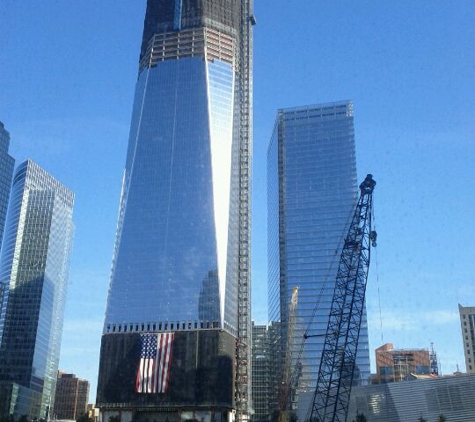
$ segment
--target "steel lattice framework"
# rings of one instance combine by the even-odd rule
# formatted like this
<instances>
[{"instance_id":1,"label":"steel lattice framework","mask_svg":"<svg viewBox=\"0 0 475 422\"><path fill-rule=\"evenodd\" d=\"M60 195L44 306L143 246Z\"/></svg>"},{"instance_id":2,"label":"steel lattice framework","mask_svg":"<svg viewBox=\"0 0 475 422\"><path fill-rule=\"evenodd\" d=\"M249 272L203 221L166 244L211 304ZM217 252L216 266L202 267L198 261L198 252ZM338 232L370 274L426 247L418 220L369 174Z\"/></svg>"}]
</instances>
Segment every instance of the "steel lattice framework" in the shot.
<instances>
[{"instance_id":1,"label":"steel lattice framework","mask_svg":"<svg viewBox=\"0 0 475 422\"><path fill-rule=\"evenodd\" d=\"M252 158L252 103L253 85L252 74L253 52L252 48L253 42L253 27L256 22L253 13L253 0L241 0L240 48L238 59L238 83L240 88L237 92L239 96L239 152L240 156L239 183L240 194L239 203L239 265L238 288L238 338L236 352L236 378L235 382L236 418L237 422L245 422L249 420L252 413L251 368L251 341L252 333L251 310L251 259L250 255L251 235L250 225L251 215L251 180Z\"/></svg>"},{"instance_id":2,"label":"steel lattice framework","mask_svg":"<svg viewBox=\"0 0 475 422\"><path fill-rule=\"evenodd\" d=\"M360 185L360 196L344 244L341 255L330 314L316 386L312 404L307 415L306 421L317 422L346 422L350 396L353 380L358 342L364 307L366 286L370 260L370 248L372 243L375 247L376 234L372 229L372 194L376 183L370 174Z\"/></svg>"}]
</instances>

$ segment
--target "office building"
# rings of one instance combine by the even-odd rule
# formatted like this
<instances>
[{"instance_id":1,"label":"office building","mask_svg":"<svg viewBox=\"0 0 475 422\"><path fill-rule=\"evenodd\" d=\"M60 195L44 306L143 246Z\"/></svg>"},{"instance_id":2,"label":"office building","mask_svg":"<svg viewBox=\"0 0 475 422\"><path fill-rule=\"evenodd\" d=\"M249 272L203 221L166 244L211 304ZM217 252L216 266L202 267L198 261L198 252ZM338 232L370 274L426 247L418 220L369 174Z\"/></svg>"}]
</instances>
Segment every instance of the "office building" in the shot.
<instances>
[{"instance_id":1,"label":"office building","mask_svg":"<svg viewBox=\"0 0 475 422\"><path fill-rule=\"evenodd\" d=\"M263 422L271 420L271 382L271 355L270 332L266 325L255 325L253 321L252 328L252 397L254 412L252 419L253 422Z\"/></svg>"},{"instance_id":2,"label":"office building","mask_svg":"<svg viewBox=\"0 0 475 422\"><path fill-rule=\"evenodd\" d=\"M95 404L88 404L87 407L87 414L89 418L92 422L99 422L100 414L100 413L99 409L95 407Z\"/></svg>"},{"instance_id":3,"label":"office building","mask_svg":"<svg viewBox=\"0 0 475 422\"><path fill-rule=\"evenodd\" d=\"M475 373L475 307L465 307L459 304L458 306L460 315L461 329L463 341L466 370L467 373Z\"/></svg>"},{"instance_id":4,"label":"office building","mask_svg":"<svg viewBox=\"0 0 475 422\"><path fill-rule=\"evenodd\" d=\"M300 360L298 392L311 391L315 388L325 334L327 328L342 244L348 229L357 199L357 189L353 113L353 104L349 101L331 103L278 110L274 129L269 145L267 158L268 186L268 287L269 324L280 325L281 357L287 342L289 305L293 289L299 287L299 296L292 328L293 369L305 331L312 337L308 338ZM370 372L366 312L364 312L360 334L354 380L356 384L369 381Z\"/></svg>"},{"instance_id":5,"label":"office building","mask_svg":"<svg viewBox=\"0 0 475 422\"><path fill-rule=\"evenodd\" d=\"M9 132L5 129L4 124L0 121L0 249L1 247L6 217L14 167L14 159L8 154L10 139ZM3 303L3 297L6 292L1 282L0 284L0 344L1 342L1 335L2 329L1 322L4 318L6 309L2 308L1 304Z\"/></svg>"},{"instance_id":6,"label":"office building","mask_svg":"<svg viewBox=\"0 0 475 422\"><path fill-rule=\"evenodd\" d=\"M431 358L429 350L423 349L394 349L394 344L388 343L376 349L375 353L377 372L375 383L385 383L405 381L410 379L414 376L437 376L437 374L432 374L431 367Z\"/></svg>"},{"instance_id":7,"label":"office building","mask_svg":"<svg viewBox=\"0 0 475 422\"><path fill-rule=\"evenodd\" d=\"M457 376L446 376L437 378L399 382L375 385L353 387L351 394L347 421L353 421L358 413L363 414L368 422L404 422L424 420L428 422L438 421L441 414L447 422L466 422L475 420L475 375L469 374L461 374Z\"/></svg>"},{"instance_id":8,"label":"office building","mask_svg":"<svg viewBox=\"0 0 475 422\"><path fill-rule=\"evenodd\" d=\"M238 420L249 414L251 353L250 286L250 200L252 60L252 26L255 22L250 0L208 0L201 2L189 0L148 0L144 26L129 141L120 202L119 219L102 342L97 397L97 404L106 419L119 414L123 422L136 418L162 419L187 418L193 411L196 418L225 418L236 409Z\"/></svg>"},{"instance_id":9,"label":"office building","mask_svg":"<svg viewBox=\"0 0 475 422\"><path fill-rule=\"evenodd\" d=\"M0 350L0 416L13 414L15 418L25 414L31 419L48 419L53 406L61 340L64 309L73 232L72 216L74 196L72 192L32 161L28 160L19 166L14 175L10 202L8 210L3 246L0 259L0 281L6 292L2 305L6 311L1 321L2 339Z\"/></svg>"},{"instance_id":10,"label":"office building","mask_svg":"<svg viewBox=\"0 0 475 422\"><path fill-rule=\"evenodd\" d=\"M87 413L87 409L89 393L89 382L84 379L78 378L73 374L58 371L53 413L54 419L77 420L78 417Z\"/></svg>"},{"instance_id":11,"label":"office building","mask_svg":"<svg viewBox=\"0 0 475 422\"><path fill-rule=\"evenodd\" d=\"M10 136L3 123L0 121L0 245L3 238L4 229L11 186L14 167L14 160L8 153L10 141Z\"/></svg>"}]
</instances>

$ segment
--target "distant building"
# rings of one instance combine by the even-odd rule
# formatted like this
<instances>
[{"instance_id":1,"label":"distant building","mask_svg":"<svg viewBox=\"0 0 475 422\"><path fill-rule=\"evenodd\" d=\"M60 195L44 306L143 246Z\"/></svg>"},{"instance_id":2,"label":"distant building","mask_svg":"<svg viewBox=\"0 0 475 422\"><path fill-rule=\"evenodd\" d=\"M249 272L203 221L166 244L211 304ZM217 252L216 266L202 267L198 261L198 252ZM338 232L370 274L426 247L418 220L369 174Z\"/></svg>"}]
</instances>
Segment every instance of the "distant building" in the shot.
<instances>
[{"instance_id":1,"label":"distant building","mask_svg":"<svg viewBox=\"0 0 475 422\"><path fill-rule=\"evenodd\" d=\"M0 121L0 245L1 245L7 212L8 203L10 192L13 174L15 160L8 154L10 140L10 136L3 123Z\"/></svg>"},{"instance_id":2,"label":"distant building","mask_svg":"<svg viewBox=\"0 0 475 422\"><path fill-rule=\"evenodd\" d=\"M56 390L54 404L54 408L53 415L55 419L61 419L76 420L81 415L86 413L89 394L89 383L86 379L77 378L74 374L70 374L60 371L58 371Z\"/></svg>"},{"instance_id":3,"label":"distant building","mask_svg":"<svg viewBox=\"0 0 475 422\"><path fill-rule=\"evenodd\" d=\"M374 385L352 387L347 421L353 421L357 413L363 413L366 418L367 422L417 422L420 417L429 422L437 421L439 415L444 415L448 422L462 422L475 421L475 375L463 374L459 376L447 376L429 379Z\"/></svg>"},{"instance_id":4,"label":"distant building","mask_svg":"<svg viewBox=\"0 0 475 422\"><path fill-rule=\"evenodd\" d=\"M253 321L252 330L252 393L252 397L254 409L254 413L251 419L254 422L262 422L270 420L270 404L271 382L270 384L271 356L269 331L266 325L255 325Z\"/></svg>"},{"instance_id":5,"label":"distant building","mask_svg":"<svg viewBox=\"0 0 475 422\"><path fill-rule=\"evenodd\" d=\"M282 350L281 327L281 322L274 322L268 325L268 329L269 345L271 365L269 373L270 373L270 381L269 402L271 419L279 408L279 395L283 378L283 372L282 372L284 360L284 354Z\"/></svg>"},{"instance_id":6,"label":"distant building","mask_svg":"<svg viewBox=\"0 0 475 422\"><path fill-rule=\"evenodd\" d=\"M99 422L100 415L100 411L99 408L95 407L95 404L88 404L87 407L87 414L90 420L91 420L94 422Z\"/></svg>"},{"instance_id":7,"label":"distant building","mask_svg":"<svg viewBox=\"0 0 475 422\"><path fill-rule=\"evenodd\" d=\"M375 383L389 383L409 380L415 376L431 376L431 362L429 350L424 349L394 349L393 343L387 343L375 350L377 373Z\"/></svg>"},{"instance_id":8,"label":"distant building","mask_svg":"<svg viewBox=\"0 0 475 422\"><path fill-rule=\"evenodd\" d=\"M441 371L440 370L438 361L437 354L434 349L433 344L432 342L431 344L431 349L429 354L430 360L430 369L431 375L435 375L437 376L442 375Z\"/></svg>"},{"instance_id":9,"label":"distant building","mask_svg":"<svg viewBox=\"0 0 475 422\"><path fill-rule=\"evenodd\" d=\"M475 307L464 307L459 304L459 310L463 340L466 369L466 372L471 373L475 373Z\"/></svg>"},{"instance_id":10,"label":"distant building","mask_svg":"<svg viewBox=\"0 0 475 422\"><path fill-rule=\"evenodd\" d=\"M5 129L4 124L0 121L0 250L2 242L8 204L14 168L14 159L8 154L10 139L9 132ZM6 309L1 306L7 293L5 286L0 282L0 345L1 343L1 337L2 327L1 322L4 318Z\"/></svg>"},{"instance_id":11,"label":"distant building","mask_svg":"<svg viewBox=\"0 0 475 422\"><path fill-rule=\"evenodd\" d=\"M74 194L35 163L29 160L19 166L14 176L5 229L4 244L0 258L0 281L6 293L1 306L5 310L0 321L2 339L0 350L0 417L13 414L15 418L25 414L31 419L48 419L53 407L61 339L69 263L73 234L72 217Z\"/></svg>"}]
</instances>

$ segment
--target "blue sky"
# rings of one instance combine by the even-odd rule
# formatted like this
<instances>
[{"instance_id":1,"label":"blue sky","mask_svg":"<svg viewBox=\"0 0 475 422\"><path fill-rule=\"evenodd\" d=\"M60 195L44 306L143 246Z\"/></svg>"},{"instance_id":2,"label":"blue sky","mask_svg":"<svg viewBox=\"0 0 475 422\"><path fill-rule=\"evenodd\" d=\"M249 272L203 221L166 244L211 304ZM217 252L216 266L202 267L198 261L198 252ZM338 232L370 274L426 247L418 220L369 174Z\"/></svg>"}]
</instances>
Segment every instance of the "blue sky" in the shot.
<instances>
[{"instance_id":1,"label":"blue sky","mask_svg":"<svg viewBox=\"0 0 475 422\"><path fill-rule=\"evenodd\" d=\"M254 70L253 316L257 323L266 323L266 151L277 108L348 99L354 100L358 179L371 172L378 183L375 193L375 209L378 246L372 264L367 293L371 350L388 341L400 348L428 348L433 341L445 374L465 368L457 305L475 306L474 198L475 126L474 112L475 78L475 2L464 0L451 3L442 0L420 1L309 0L294 2L279 0L255 0ZM76 230L65 319L60 368L91 380L91 401L95 396L99 348L108 287L122 172L124 164L146 0L83 0L4 0L0 5L0 119L11 133L11 151L18 163L30 157L76 192L75 220Z\"/></svg>"}]
</instances>

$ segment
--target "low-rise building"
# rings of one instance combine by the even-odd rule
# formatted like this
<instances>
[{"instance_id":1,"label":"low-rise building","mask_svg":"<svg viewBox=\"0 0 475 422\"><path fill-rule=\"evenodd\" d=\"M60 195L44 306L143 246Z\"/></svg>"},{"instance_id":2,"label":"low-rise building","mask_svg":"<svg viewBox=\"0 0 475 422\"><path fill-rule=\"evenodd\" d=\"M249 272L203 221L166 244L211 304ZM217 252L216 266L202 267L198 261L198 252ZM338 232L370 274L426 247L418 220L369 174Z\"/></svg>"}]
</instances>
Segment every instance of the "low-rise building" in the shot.
<instances>
[{"instance_id":1,"label":"low-rise building","mask_svg":"<svg viewBox=\"0 0 475 422\"><path fill-rule=\"evenodd\" d=\"M89 420L93 421L94 422L99 422L99 415L100 413L99 408L95 407L95 404L88 404L87 407L87 413Z\"/></svg>"},{"instance_id":2,"label":"low-rise building","mask_svg":"<svg viewBox=\"0 0 475 422\"><path fill-rule=\"evenodd\" d=\"M353 387L349 404L348 421L354 420L358 412L365 415L367 422L397 422L418 421L420 417L430 422L438 420L439 415L445 416L446 420L452 422L460 422L475 421L475 375L469 374L461 374L457 376L447 376L435 378L382 384L376 385Z\"/></svg>"},{"instance_id":3,"label":"low-rise building","mask_svg":"<svg viewBox=\"0 0 475 422\"><path fill-rule=\"evenodd\" d=\"M89 393L89 382L84 379L78 378L73 374L58 371L54 408L53 416L57 419L76 420L81 415L86 413Z\"/></svg>"},{"instance_id":4,"label":"low-rise building","mask_svg":"<svg viewBox=\"0 0 475 422\"><path fill-rule=\"evenodd\" d=\"M461 324L462 338L463 340L466 370L467 373L475 373L475 307L465 307L459 304L459 311Z\"/></svg>"},{"instance_id":5,"label":"low-rise building","mask_svg":"<svg viewBox=\"0 0 475 422\"><path fill-rule=\"evenodd\" d=\"M411 380L411 377L421 375L432 376L436 377L436 374L432 374L431 367L431 359L429 350L423 349L395 349L393 343L387 343L375 350L377 373L372 382L379 384Z\"/></svg>"},{"instance_id":6,"label":"low-rise building","mask_svg":"<svg viewBox=\"0 0 475 422\"><path fill-rule=\"evenodd\" d=\"M270 401L271 381L270 377L271 369L271 359L269 337L269 332L266 325L255 325L253 321L252 326L252 336L253 340L252 347L252 397L254 412L251 418L253 422L262 422L269 421L271 412Z\"/></svg>"}]
</instances>

